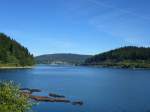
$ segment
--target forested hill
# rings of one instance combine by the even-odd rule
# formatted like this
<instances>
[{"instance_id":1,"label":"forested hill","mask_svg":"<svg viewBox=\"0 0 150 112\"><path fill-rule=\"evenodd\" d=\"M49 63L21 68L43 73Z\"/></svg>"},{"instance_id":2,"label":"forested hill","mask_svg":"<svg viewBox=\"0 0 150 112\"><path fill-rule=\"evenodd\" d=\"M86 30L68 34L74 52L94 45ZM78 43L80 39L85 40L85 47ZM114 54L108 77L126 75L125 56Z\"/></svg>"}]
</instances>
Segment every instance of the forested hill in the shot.
<instances>
[{"instance_id":1,"label":"forested hill","mask_svg":"<svg viewBox=\"0 0 150 112\"><path fill-rule=\"evenodd\" d=\"M24 47L16 41L12 39L8 36L2 33L0 33L0 67L11 66L30 66L34 64L34 60L33 55L30 54L27 48Z\"/></svg>"},{"instance_id":2,"label":"forested hill","mask_svg":"<svg viewBox=\"0 0 150 112\"><path fill-rule=\"evenodd\" d=\"M63 53L59 53L57 54L50 54L38 56L35 58L37 63L40 64L66 64L77 65L83 63L87 58L92 57L90 55L86 55L72 54Z\"/></svg>"},{"instance_id":3,"label":"forested hill","mask_svg":"<svg viewBox=\"0 0 150 112\"><path fill-rule=\"evenodd\" d=\"M130 46L126 46L128 47L124 47L113 50L99 54L92 57L86 60L84 64L87 65L104 66L115 66L128 68L132 67L133 68L150 68L150 48L140 47Z\"/></svg>"}]
</instances>

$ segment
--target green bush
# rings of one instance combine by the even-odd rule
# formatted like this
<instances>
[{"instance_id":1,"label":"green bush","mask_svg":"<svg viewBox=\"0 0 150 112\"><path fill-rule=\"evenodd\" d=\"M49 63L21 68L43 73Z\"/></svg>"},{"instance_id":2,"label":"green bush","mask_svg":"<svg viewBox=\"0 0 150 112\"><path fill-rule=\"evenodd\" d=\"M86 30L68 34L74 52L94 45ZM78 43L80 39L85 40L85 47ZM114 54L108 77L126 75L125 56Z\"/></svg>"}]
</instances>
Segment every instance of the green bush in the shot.
<instances>
[{"instance_id":1,"label":"green bush","mask_svg":"<svg viewBox=\"0 0 150 112\"><path fill-rule=\"evenodd\" d=\"M21 93L19 89L19 86L18 86L12 82L11 81L7 82L3 82L5 81L1 82L0 83L0 112L26 112L30 110L32 106L32 104L27 96L26 96L22 94Z\"/></svg>"}]
</instances>

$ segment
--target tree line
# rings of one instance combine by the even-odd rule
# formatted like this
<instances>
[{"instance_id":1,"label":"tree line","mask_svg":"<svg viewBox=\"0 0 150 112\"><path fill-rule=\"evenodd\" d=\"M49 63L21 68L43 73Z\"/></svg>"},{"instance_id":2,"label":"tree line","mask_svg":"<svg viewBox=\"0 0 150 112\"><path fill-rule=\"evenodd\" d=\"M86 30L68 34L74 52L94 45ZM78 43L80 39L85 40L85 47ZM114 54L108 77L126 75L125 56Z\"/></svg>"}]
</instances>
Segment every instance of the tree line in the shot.
<instances>
[{"instance_id":1,"label":"tree line","mask_svg":"<svg viewBox=\"0 0 150 112\"><path fill-rule=\"evenodd\" d=\"M30 54L30 53L27 48L26 48L16 41L17 40L12 39L8 36L3 33L0 33L0 66L30 66L34 64L34 58L32 54Z\"/></svg>"},{"instance_id":2,"label":"tree line","mask_svg":"<svg viewBox=\"0 0 150 112\"><path fill-rule=\"evenodd\" d=\"M150 48L148 47L143 47L129 46L125 46L127 47L116 48L118 49L111 50L107 52L102 53L94 56L86 60L84 64L89 65L96 65L105 64L109 64L113 66L115 64L121 63L122 64L127 64L129 65L134 63L134 64L138 65L138 66L143 64L144 65L148 64L146 65L150 66Z\"/></svg>"}]
</instances>

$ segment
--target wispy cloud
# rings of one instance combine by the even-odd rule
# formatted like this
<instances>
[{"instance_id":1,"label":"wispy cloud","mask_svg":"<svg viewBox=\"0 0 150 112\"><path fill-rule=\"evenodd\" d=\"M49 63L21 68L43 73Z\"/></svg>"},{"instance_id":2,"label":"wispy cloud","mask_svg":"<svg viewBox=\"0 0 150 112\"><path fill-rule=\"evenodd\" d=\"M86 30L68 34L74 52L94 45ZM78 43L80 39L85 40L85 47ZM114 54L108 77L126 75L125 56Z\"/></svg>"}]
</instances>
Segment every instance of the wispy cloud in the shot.
<instances>
[{"instance_id":1,"label":"wispy cloud","mask_svg":"<svg viewBox=\"0 0 150 112\"><path fill-rule=\"evenodd\" d=\"M138 38L126 38L124 39L124 43L127 45L140 46L144 46L149 47L150 45L150 40L148 39L143 39L136 37Z\"/></svg>"},{"instance_id":2,"label":"wispy cloud","mask_svg":"<svg viewBox=\"0 0 150 112\"><path fill-rule=\"evenodd\" d=\"M99 8L99 10L102 9L106 9L105 13L96 13L98 14L94 16L89 19L89 24L90 24L94 27L99 31L107 33L113 36L113 37L117 37L124 41L124 43L133 44L150 44L149 40L146 40L149 38L150 34L150 32L145 30L148 25L150 25L150 19L148 16L144 16L132 11L128 9L122 9L117 7L112 4L109 4L105 2L94 0L87 0L90 2L94 4L95 4L95 8Z\"/></svg>"},{"instance_id":3,"label":"wispy cloud","mask_svg":"<svg viewBox=\"0 0 150 112\"><path fill-rule=\"evenodd\" d=\"M144 16L133 11L130 10L132 9L123 9L118 7L114 5L109 3L103 2L100 0L99 1L95 0L86 0L88 1L94 4L95 4L96 7L102 7L109 8L111 10L116 10L121 13L124 13L132 15L142 19L147 20L149 21L150 19L150 17L144 15Z\"/></svg>"}]
</instances>

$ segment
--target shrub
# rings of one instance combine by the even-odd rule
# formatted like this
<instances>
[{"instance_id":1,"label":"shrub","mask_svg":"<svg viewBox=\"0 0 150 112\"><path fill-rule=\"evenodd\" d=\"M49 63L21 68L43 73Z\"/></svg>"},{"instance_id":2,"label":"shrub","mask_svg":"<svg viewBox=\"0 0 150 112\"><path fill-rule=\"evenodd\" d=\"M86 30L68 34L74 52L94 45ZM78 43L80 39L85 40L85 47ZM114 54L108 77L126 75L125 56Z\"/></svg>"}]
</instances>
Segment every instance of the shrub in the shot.
<instances>
[{"instance_id":1,"label":"shrub","mask_svg":"<svg viewBox=\"0 0 150 112\"><path fill-rule=\"evenodd\" d=\"M27 96L26 96L22 94L21 93L19 89L19 86L10 81L9 82L5 82L4 81L0 82L0 112L26 112L30 110L32 106L32 104Z\"/></svg>"}]
</instances>

